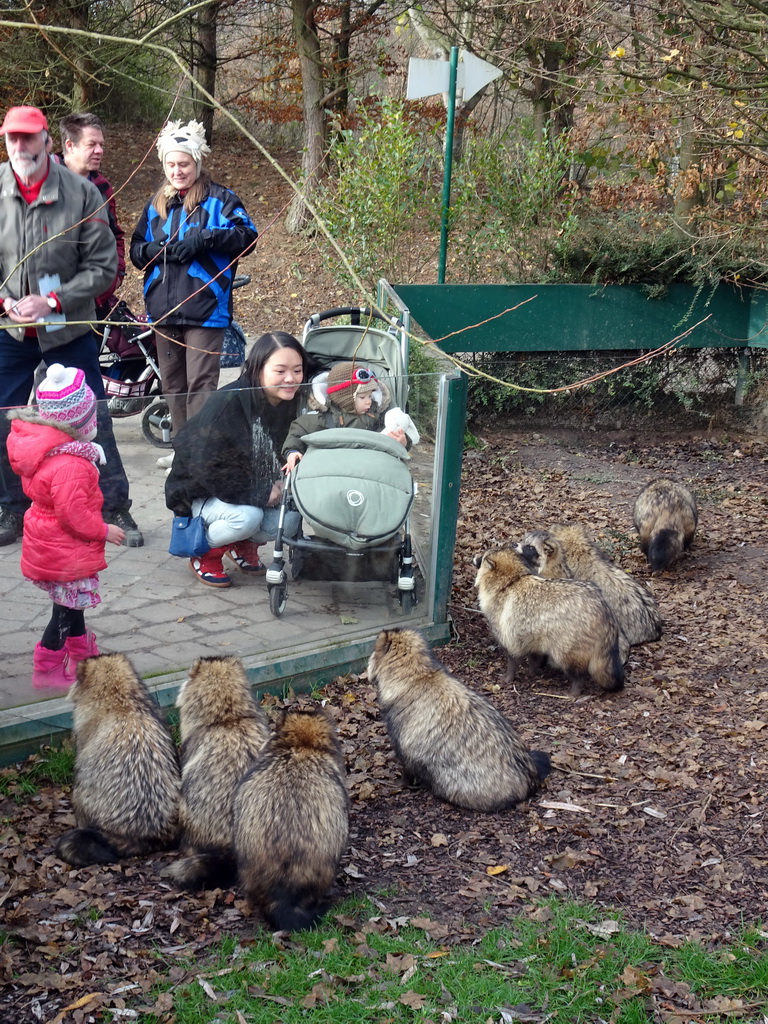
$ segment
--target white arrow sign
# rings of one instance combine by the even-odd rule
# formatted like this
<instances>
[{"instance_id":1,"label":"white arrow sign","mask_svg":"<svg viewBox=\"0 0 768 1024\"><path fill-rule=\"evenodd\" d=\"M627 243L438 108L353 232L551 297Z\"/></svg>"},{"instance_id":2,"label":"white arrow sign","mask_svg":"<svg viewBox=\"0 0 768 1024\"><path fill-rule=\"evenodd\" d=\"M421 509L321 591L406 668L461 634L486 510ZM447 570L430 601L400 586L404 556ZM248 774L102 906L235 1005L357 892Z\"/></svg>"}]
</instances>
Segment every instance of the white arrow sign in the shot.
<instances>
[{"instance_id":1,"label":"white arrow sign","mask_svg":"<svg viewBox=\"0 0 768 1024\"><path fill-rule=\"evenodd\" d=\"M411 58L409 62L406 99L416 99L448 91L450 80L450 66L448 61L419 59ZM463 102L467 101L474 95L501 75L502 71L489 63L478 58L467 51L460 51L457 73L457 89L463 90Z\"/></svg>"}]
</instances>

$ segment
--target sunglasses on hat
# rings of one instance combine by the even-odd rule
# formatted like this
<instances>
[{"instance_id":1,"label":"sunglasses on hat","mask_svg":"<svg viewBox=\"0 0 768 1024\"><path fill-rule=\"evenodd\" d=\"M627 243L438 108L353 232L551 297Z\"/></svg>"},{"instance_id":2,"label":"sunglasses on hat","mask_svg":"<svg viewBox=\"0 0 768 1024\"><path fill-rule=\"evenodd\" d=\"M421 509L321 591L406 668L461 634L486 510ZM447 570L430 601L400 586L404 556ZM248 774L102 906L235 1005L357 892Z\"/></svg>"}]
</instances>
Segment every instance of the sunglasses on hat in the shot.
<instances>
[{"instance_id":1,"label":"sunglasses on hat","mask_svg":"<svg viewBox=\"0 0 768 1024\"><path fill-rule=\"evenodd\" d=\"M327 393L330 394L353 386L378 380L374 372L363 367L354 368L350 380L332 385L327 388Z\"/></svg>"}]
</instances>

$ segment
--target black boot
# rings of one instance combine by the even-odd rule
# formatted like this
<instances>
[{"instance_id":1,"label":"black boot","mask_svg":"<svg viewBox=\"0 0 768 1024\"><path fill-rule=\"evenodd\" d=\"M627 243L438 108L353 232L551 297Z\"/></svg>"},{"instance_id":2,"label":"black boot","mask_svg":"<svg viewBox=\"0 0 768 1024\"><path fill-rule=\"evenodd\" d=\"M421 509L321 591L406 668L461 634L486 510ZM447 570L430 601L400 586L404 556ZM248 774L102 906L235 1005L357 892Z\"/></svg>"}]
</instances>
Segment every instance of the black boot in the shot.
<instances>
[{"instance_id":1,"label":"black boot","mask_svg":"<svg viewBox=\"0 0 768 1024\"><path fill-rule=\"evenodd\" d=\"M7 507L2 507L0 510L0 546L10 545L20 538L23 532L23 515L16 512Z\"/></svg>"}]
</instances>

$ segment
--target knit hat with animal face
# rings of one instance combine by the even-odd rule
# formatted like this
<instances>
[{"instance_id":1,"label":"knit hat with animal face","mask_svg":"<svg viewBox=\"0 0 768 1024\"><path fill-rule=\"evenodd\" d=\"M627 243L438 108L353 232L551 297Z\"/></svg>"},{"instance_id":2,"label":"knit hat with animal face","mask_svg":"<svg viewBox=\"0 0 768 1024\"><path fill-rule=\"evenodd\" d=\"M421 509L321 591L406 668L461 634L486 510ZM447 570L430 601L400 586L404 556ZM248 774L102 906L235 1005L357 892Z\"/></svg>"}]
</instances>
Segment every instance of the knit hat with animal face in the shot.
<instances>
[{"instance_id":1,"label":"knit hat with animal face","mask_svg":"<svg viewBox=\"0 0 768 1024\"><path fill-rule=\"evenodd\" d=\"M355 397L370 394L373 400L381 407L383 391L382 383L377 379L373 371L353 362L341 362L334 365L328 373L327 382L327 393L328 401L344 412L355 414Z\"/></svg>"},{"instance_id":2,"label":"knit hat with animal face","mask_svg":"<svg viewBox=\"0 0 768 1024\"><path fill-rule=\"evenodd\" d=\"M172 152L180 152L190 154L195 161L198 178L201 172L203 156L210 154L211 150L206 141L204 126L199 122L192 120L184 125L179 120L168 123L159 134L156 145L159 158L164 168L167 155Z\"/></svg>"},{"instance_id":3,"label":"knit hat with animal face","mask_svg":"<svg viewBox=\"0 0 768 1024\"><path fill-rule=\"evenodd\" d=\"M65 367L60 364L52 364L48 369L46 377L39 386L36 393L39 417L54 426L59 427L74 433L79 440L92 441L97 432L96 411L96 400L93 392L85 381L84 372L80 369Z\"/></svg>"}]
</instances>

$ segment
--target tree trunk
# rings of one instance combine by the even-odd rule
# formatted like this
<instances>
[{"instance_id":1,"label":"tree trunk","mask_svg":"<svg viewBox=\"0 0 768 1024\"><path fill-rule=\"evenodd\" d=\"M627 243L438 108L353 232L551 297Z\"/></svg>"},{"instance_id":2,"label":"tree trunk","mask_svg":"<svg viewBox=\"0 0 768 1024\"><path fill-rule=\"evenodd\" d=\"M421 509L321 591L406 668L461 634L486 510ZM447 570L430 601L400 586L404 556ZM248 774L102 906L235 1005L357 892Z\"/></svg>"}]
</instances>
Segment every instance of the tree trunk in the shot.
<instances>
[{"instance_id":1,"label":"tree trunk","mask_svg":"<svg viewBox=\"0 0 768 1024\"><path fill-rule=\"evenodd\" d=\"M466 102L456 103L453 148L453 160L456 165L460 164L464 155L466 128L471 114L486 93L488 87L484 86Z\"/></svg>"},{"instance_id":2,"label":"tree trunk","mask_svg":"<svg viewBox=\"0 0 768 1024\"><path fill-rule=\"evenodd\" d=\"M690 221L695 209L703 204L703 196L699 186L701 182L700 166L702 142L696 131L691 116L686 116L683 121L680 138L679 159L679 172L675 183L673 219L679 234L686 237L691 235Z\"/></svg>"},{"instance_id":3,"label":"tree trunk","mask_svg":"<svg viewBox=\"0 0 768 1024\"><path fill-rule=\"evenodd\" d=\"M199 12L193 72L200 84L211 96L215 96L217 64L217 27L219 11L221 4L217 2L206 6ZM195 90L193 97L193 116L204 125L207 141L212 144L214 109L207 99Z\"/></svg>"},{"instance_id":4,"label":"tree trunk","mask_svg":"<svg viewBox=\"0 0 768 1024\"><path fill-rule=\"evenodd\" d=\"M302 85L304 140L302 167L303 190L310 201L323 172L326 147L326 120L322 102L325 95L319 38L314 18L316 4L310 0L292 0L293 28L299 59ZM302 197L297 195L290 205L285 223L289 233L298 234L309 221L309 212Z\"/></svg>"},{"instance_id":5,"label":"tree trunk","mask_svg":"<svg viewBox=\"0 0 768 1024\"><path fill-rule=\"evenodd\" d=\"M333 79L332 83L333 95L332 107L337 116L347 113L349 98L349 71L351 28L350 11L350 0L344 0L340 12L340 26L335 38L333 61Z\"/></svg>"},{"instance_id":6,"label":"tree trunk","mask_svg":"<svg viewBox=\"0 0 768 1024\"><path fill-rule=\"evenodd\" d=\"M61 43L64 37L58 36L55 45L60 47L72 71L71 103L73 112L80 112L88 109L91 103L94 65L88 54L88 41L77 38ZM90 0L64 0L49 8L54 14L50 23L81 30L88 30L90 17Z\"/></svg>"}]
</instances>

